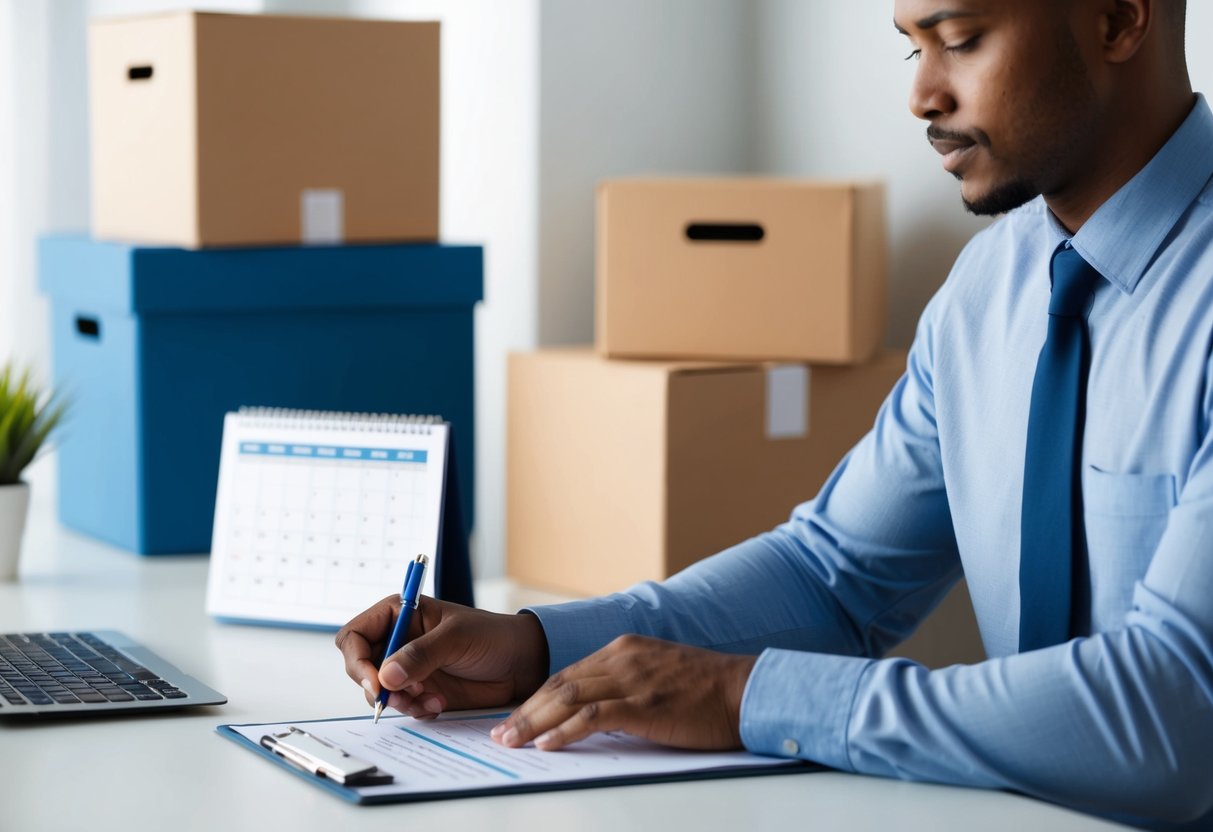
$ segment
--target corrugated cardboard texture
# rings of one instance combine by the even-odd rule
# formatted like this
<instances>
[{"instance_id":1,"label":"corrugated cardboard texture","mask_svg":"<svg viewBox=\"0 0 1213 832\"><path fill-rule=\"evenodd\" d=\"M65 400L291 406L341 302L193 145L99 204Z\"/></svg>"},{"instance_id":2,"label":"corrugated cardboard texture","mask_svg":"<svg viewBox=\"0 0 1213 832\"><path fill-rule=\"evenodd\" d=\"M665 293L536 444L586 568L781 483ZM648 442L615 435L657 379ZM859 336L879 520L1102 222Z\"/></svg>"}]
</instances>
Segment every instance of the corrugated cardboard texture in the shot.
<instances>
[{"instance_id":1,"label":"corrugated cardboard texture","mask_svg":"<svg viewBox=\"0 0 1213 832\"><path fill-rule=\"evenodd\" d=\"M337 189L342 195L346 241L431 240L438 236L439 32L438 23L192 13L95 22L90 30L95 236L190 246L293 243L302 241L302 194L307 189ZM151 65L152 78L132 81L127 77L130 65ZM153 177L143 169L150 165L160 172Z\"/></svg>"},{"instance_id":2,"label":"corrugated cardboard texture","mask_svg":"<svg viewBox=\"0 0 1213 832\"><path fill-rule=\"evenodd\" d=\"M527 584L579 595L616 591L641 580L665 578L688 565L785 521L795 505L813 496L836 464L869 427L881 402L904 368L903 352L886 352L860 367L812 367L809 430L806 439L766 439L764 367L760 364L712 364L685 362L608 361L585 350L557 349L510 356L507 467L507 550L509 575Z\"/></svg>"},{"instance_id":3,"label":"corrugated cardboard texture","mask_svg":"<svg viewBox=\"0 0 1213 832\"><path fill-rule=\"evenodd\" d=\"M624 179L600 183L597 195L597 348L610 357L686 357L737 360L792 360L831 363L859 363L874 354L884 334L887 273L883 186L875 182L811 182L747 179ZM693 241L687 236L688 225L696 223L737 223L761 227L761 241Z\"/></svg>"}]
</instances>

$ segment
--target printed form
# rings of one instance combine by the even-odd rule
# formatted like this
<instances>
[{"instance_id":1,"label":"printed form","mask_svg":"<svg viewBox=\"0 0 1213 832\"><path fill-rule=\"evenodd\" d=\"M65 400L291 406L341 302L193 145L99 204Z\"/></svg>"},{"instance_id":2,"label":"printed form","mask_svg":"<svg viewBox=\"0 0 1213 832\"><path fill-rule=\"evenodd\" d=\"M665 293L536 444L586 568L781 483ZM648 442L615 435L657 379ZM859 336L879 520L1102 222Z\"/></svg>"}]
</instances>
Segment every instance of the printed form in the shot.
<instances>
[{"instance_id":1,"label":"printed form","mask_svg":"<svg viewBox=\"0 0 1213 832\"><path fill-rule=\"evenodd\" d=\"M517 749L501 746L489 737L490 729L509 714L497 713L472 716L457 715L426 721L403 716L383 717L377 726L368 718L308 722L229 726L255 746L265 735L288 730L293 725L322 740L393 775L393 784L352 788L363 797L491 790L594 781L674 777L702 772L802 766L799 761L755 755L748 752L701 752L670 749L618 732L598 734L559 751L543 752L532 746Z\"/></svg>"}]
</instances>

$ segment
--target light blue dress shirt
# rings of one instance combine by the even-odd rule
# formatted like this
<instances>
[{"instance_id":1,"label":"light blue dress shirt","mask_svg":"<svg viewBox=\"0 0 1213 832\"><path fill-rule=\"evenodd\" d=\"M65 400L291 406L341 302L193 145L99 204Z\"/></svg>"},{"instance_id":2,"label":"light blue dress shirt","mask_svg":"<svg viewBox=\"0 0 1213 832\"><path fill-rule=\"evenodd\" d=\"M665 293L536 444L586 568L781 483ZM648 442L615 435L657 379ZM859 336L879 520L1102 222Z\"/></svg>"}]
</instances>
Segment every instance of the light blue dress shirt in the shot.
<instances>
[{"instance_id":1,"label":"light blue dress shirt","mask_svg":"<svg viewBox=\"0 0 1213 832\"><path fill-rule=\"evenodd\" d=\"M1087 635L1051 648L1017 655L1021 492L1031 385L1047 324L1050 255L1068 236L1040 198L1000 219L971 240L922 317L906 368L867 435L840 464L816 498L797 507L788 523L697 564L662 584L648 583L604 598L534 609L548 637L553 673L625 633L638 633L725 651L759 653L742 702L740 737L757 753L798 757L855 772L1018 791L1094 812L1187 823L1213 810L1213 113L1200 95L1189 117L1149 164L1107 201L1071 240L1075 249L1103 275L1088 316L1092 351L1081 474L1090 577ZM967 579L988 659L980 664L931 670L907 660L879 658L913 631L963 573Z\"/></svg>"}]
</instances>

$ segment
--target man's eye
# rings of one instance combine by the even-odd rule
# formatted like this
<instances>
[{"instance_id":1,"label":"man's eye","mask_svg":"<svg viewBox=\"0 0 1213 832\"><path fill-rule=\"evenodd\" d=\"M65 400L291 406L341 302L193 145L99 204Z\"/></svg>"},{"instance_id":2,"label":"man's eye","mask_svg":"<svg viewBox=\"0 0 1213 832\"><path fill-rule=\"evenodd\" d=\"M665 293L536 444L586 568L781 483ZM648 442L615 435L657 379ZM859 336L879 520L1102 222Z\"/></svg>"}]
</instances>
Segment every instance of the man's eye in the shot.
<instances>
[{"instance_id":1,"label":"man's eye","mask_svg":"<svg viewBox=\"0 0 1213 832\"><path fill-rule=\"evenodd\" d=\"M917 59L920 58L922 50L920 49L914 49L910 54L906 56L905 60Z\"/></svg>"},{"instance_id":2,"label":"man's eye","mask_svg":"<svg viewBox=\"0 0 1213 832\"><path fill-rule=\"evenodd\" d=\"M981 35L976 35L955 46L945 46L944 49L946 52L957 53L967 53L973 51L976 47Z\"/></svg>"}]
</instances>

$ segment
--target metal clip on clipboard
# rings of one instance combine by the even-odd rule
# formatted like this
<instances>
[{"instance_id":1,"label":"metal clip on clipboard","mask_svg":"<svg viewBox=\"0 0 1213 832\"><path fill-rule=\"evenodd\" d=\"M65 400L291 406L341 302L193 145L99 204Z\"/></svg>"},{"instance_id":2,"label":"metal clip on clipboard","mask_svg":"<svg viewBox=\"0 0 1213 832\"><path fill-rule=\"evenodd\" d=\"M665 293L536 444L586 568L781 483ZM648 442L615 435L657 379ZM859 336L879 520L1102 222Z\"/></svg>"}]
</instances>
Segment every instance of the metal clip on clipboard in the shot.
<instances>
[{"instance_id":1,"label":"metal clip on clipboard","mask_svg":"<svg viewBox=\"0 0 1213 832\"><path fill-rule=\"evenodd\" d=\"M292 725L287 731L263 736L259 742L262 746L296 766L318 777L326 778L346 786L361 786L384 785L393 782L393 776L378 769L375 765L354 757L339 748Z\"/></svg>"}]
</instances>

